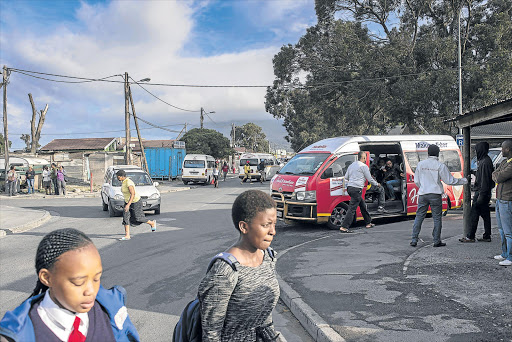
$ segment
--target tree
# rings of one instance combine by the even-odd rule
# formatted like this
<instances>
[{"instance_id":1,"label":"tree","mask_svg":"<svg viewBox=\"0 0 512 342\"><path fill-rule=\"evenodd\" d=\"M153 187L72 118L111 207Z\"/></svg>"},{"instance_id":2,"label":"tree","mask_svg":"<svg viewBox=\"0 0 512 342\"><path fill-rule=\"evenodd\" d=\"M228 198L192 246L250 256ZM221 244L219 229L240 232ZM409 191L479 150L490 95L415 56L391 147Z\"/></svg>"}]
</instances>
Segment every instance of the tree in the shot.
<instances>
[{"instance_id":1,"label":"tree","mask_svg":"<svg viewBox=\"0 0 512 342\"><path fill-rule=\"evenodd\" d=\"M212 156L217 159L226 158L233 153L231 148L229 139L224 136L219 132L211 129L204 129L196 128L189 131L183 136L181 140L185 141L187 153L192 154L207 154Z\"/></svg>"},{"instance_id":2,"label":"tree","mask_svg":"<svg viewBox=\"0 0 512 342\"><path fill-rule=\"evenodd\" d=\"M339 135L382 134L397 124L407 124L411 132L420 132L424 128L430 133L449 133L449 127L444 120L453 117L458 111L458 91L457 48L459 11L462 7L461 31L464 112L511 97L512 91L512 38L512 2L504 0L433 0L377 1L355 0L315 0L318 24L307 29L306 34L294 45L285 45L273 59L275 79L272 87L268 87L265 102L267 112L278 118L282 118L288 133L286 138L296 150L323 138ZM381 33L377 33L374 25L371 33L365 25L368 21L380 25ZM335 20L336 17L352 18L352 20Z\"/></svg>"},{"instance_id":3,"label":"tree","mask_svg":"<svg viewBox=\"0 0 512 342\"><path fill-rule=\"evenodd\" d=\"M246 125L240 126L235 127L235 146L244 147L248 150L255 152L269 152L269 143L261 127L253 123L247 123Z\"/></svg>"},{"instance_id":4,"label":"tree","mask_svg":"<svg viewBox=\"0 0 512 342\"><path fill-rule=\"evenodd\" d=\"M25 152L29 152L31 147L31 136L28 134L22 134L20 138L22 140L25 142L26 146L24 149Z\"/></svg>"},{"instance_id":5,"label":"tree","mask_svg":"<svg viewBox=\"0 0 512 342\"><path fill-rule=\"evenodd\" d=\"M5 148L4 137L2 133L0 133L0 153L3 154L5 153ZM12 144L12 143L9 139L8 143L10 148ZM0 165L1 168L3 166L1 165Z\"/></svg>"},{"instance_id":6,"label":"tree","mask_svg":"<svg viewBox=\"0 0 512 342\"><path fill-rule=\"evenodd\" d=\"M44 125L45 116L48 110L48 104L46 104L45 108L39 112L40 117L36 128L36 118L37 110L35 109L35 105L31 93L28 94L32 109L33 115L32 113L31 128L31 134L30 153L35 154L38 147L40 147L39 140L42 129L43 123Z\"/></svg>"}]
</instances>

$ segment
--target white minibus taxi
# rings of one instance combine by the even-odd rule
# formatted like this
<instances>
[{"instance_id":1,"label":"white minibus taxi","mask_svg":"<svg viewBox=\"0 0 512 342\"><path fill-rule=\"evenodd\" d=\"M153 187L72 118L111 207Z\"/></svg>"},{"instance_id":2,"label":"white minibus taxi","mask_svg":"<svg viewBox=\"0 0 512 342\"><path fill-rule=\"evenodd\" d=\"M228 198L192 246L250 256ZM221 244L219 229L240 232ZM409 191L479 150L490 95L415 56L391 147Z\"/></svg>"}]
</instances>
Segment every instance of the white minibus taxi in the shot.
<instances>
[{"instance_id":1,"label":"white minibus taxi","mask_svg":"<svg viewBox=\"0 0 512 342\"><path fill-rule=\"evenodd\" d=\"M279 171L280 167L279 163L277 159L274 155L266 153L246 153L241 155L240 160L239 178L244 178L244 166L248 161L251 168L251 179L260 180L261 175L257 168L262 159L265 163L265 167L263 175L263 181L270 179Z\"/></svg>"},{"instance_id":2,"label":"white minibus taxi","mask_svg":"<svg viewBox=\"0 0 512 342\"><path fill-rule=\"evenodd\" d=\"M201 182L204 184L209 184L213 178L213 169L215 165L215 160L212 156L208 155L200 154L187 154L184 159L183 163L182 174L182 182L186 185L190 182Z\"/></svg>"}]
</instances>

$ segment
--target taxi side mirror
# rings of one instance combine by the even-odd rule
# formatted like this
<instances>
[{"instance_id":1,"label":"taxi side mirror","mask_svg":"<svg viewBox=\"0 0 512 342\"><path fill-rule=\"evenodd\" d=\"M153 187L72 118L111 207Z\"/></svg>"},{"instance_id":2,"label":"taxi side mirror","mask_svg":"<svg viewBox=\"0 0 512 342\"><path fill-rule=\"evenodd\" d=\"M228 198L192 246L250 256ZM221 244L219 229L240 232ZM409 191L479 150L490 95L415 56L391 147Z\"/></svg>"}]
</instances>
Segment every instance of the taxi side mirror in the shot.
<instances>
[{"instance_id":1,"label":"taxi side mirror","mask_svg":"<svg viewBox=\"0 0 512 342\"><path fill-rule=\"evenodd\" d=\"M329 167L329 168L326 169L323 173L322 177L323 179L328 178L332 178L334 176L333 171L333 169Z\"/></svg>"}]
</instances>

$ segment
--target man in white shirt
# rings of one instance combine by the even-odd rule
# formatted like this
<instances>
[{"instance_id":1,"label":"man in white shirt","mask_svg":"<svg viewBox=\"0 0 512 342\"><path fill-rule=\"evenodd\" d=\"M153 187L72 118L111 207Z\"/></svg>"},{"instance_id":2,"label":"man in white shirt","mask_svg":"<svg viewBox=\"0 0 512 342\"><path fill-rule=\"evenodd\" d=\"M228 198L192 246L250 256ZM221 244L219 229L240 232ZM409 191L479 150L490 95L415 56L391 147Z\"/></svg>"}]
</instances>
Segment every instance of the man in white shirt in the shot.
<instances>
[{"instance_id":1,"label":"man in white shirt","mask_svg":"<svg viewBox=\"0 0 512 342\"><path fill-rule=\"evenodd\" d=\"M438 160L440 150L437 145L430 145L428 148L428 159L419 162L416 168L414 179L415 183L418 187L418 206L413 227L412 240L410 245L414 247L417 246L418 238L421 228L422 223L430 206L434 223L433 236L434 247L442 247L447 245L441 241L442 217L442 195L444 191L443 185L441 181L449 185L462 185L467 184L467 179L463 178L457 179L452 176L447 166Z\"/></svg>"},{"instance_id":2,"label":"man in white shirt","mask_svg":"<svg viewBox=\"0 0 512 342\"><path fill-rule=\"evenodd\" d=\"M367 210L366 204L362 196L362 191L367 181L381 190L381 186L371 175L368 166L366 165L367 155L367 151L360 151L358 154L358 160L350 165L347 170L345 176L345 180L348 181L347 186L347 191L350 196L349 208L348 209L339 231L347 233L351 231L347 229L353 221L358 205L365 221L366 228L370 228L375 225L371 222L371 218Z\"/></svg>"}]
</instances>

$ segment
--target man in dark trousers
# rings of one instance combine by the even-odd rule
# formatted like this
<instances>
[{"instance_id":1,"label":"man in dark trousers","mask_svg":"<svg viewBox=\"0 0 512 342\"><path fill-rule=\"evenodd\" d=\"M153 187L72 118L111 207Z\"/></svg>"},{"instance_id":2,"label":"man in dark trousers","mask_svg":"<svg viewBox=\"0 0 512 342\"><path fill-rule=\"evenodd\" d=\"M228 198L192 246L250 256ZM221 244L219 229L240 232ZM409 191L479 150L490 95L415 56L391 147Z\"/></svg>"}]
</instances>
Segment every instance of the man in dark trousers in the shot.
<instances>
[{"instance_id":1,"label":"man in dark trousers","mask_svg":"<svg viewBox=\"0 0 512 342\"><path fill-rule=\"evenodd\" d=\"M493 164L491 159L488 155L489 149L489 144L486 142L480 142L475 145L477 159L477 163L476 179L474 185L475 194L474 192L473 202L470 213L469 227L467 227L467 235L458 240L463 243L474 243L480 215L482 217L484 224L484 232L483 237L478 239L478 241L491 242L491 221L489 204L491 197L491 191L495 184L492 179L492 174L494 170Z\"/></svg>"},{"instance_id":2,"label":"man in dark trousers","mask_svg":"<svg viewBox=\"0 0 512 342\"><path fill-rule=\"evenodd\" d=\"M350 165L347 170L345 176L346 181L348 181L347 187L347 191L350 197L349 207L345 217L339 230L344 233L348 233L352 232L348 229L353 221L358 205L365 221L366 228L370 228L376 225L371 222L371 217L368 212L365 201L362 197L362 191L367 181L380 189L381 185L371 176L368 165L366 165L367 155L365 151L360 151L358 154L358 160Z\"/></svg>"},{"instance_id":3,"label":"man in dark trousers","mask_svg":"<svg viewBox=\"0 0 512 342\"><path fill-rule=\"evenodd\" d=\"M462 185L467 184L467 178L454 178L451 174L447 166L438 160L440 151L438 145L430 145L428 148L428 158L419 162L415 170L414 181L418 188L418 204L415 221L413 227L412 239L410 245L414 247L417 246L418 238L424 219L430 206L434 223L433 236L434 247L442 247L447 245L441 241L442 219L442 195L444 192L443 182L448 185Z\"/></svg>"}]
</instances>

